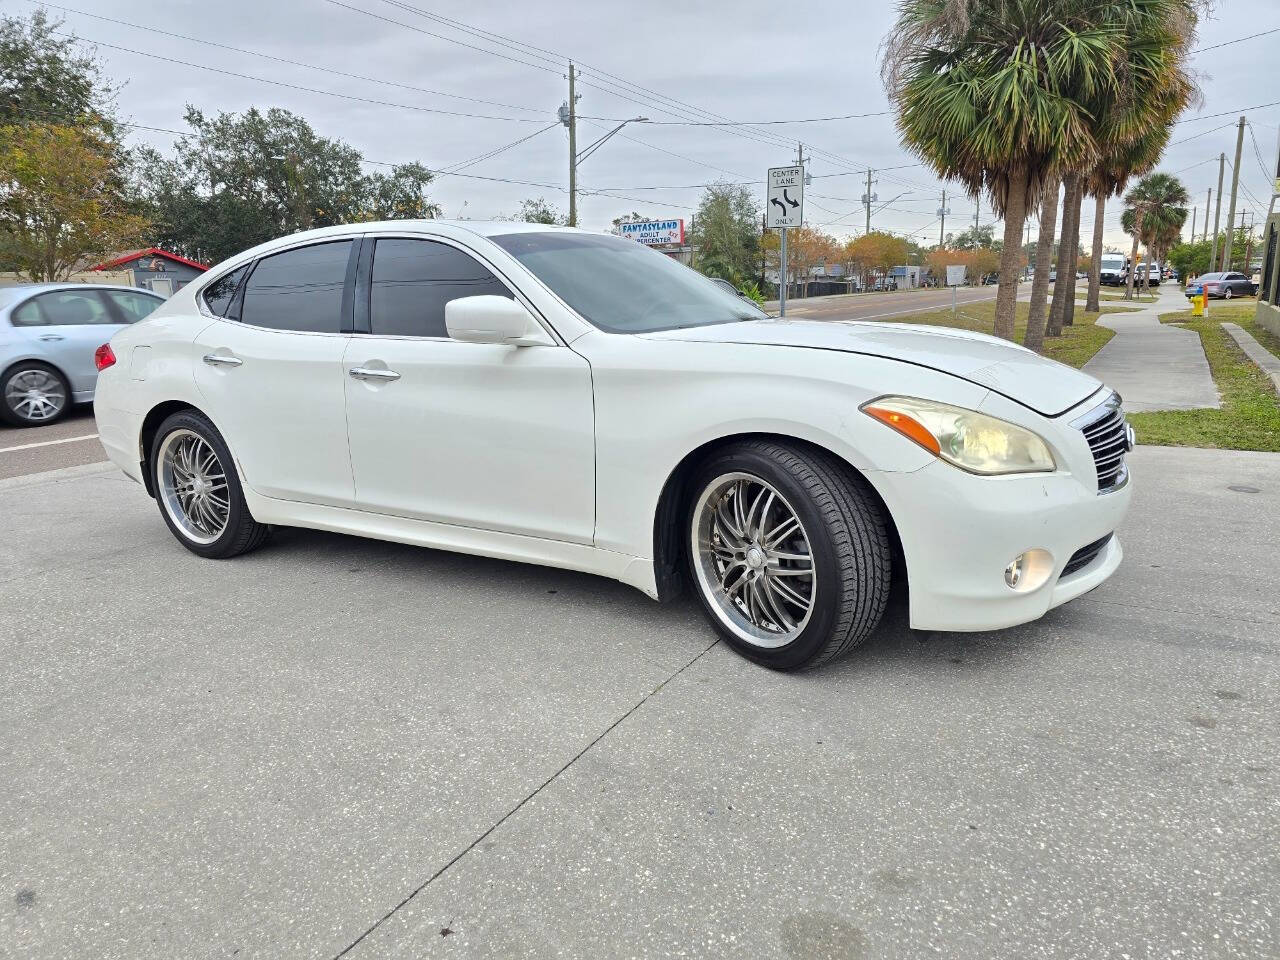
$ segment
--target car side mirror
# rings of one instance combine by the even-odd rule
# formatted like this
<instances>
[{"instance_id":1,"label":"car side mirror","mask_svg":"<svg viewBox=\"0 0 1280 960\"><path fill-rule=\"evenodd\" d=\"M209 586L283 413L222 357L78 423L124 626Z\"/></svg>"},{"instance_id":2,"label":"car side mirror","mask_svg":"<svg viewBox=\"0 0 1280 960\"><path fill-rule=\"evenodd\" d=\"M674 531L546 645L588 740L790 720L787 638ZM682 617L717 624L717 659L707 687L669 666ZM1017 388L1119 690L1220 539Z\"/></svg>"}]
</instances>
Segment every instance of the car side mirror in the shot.
<instances>
[{"instance_id":1,"label":"car side mirror","mask_svg":"<svg viewBox=\"0 0 1280 960\"><path fill-rule=\"evenodd\" d=\"M510 298L494 295L478 295L450 300L445 304L445 323L450 338L464 342L502 344L519 346L552 344L550 338L522 304Z\"/></svg>"}]
</instances>

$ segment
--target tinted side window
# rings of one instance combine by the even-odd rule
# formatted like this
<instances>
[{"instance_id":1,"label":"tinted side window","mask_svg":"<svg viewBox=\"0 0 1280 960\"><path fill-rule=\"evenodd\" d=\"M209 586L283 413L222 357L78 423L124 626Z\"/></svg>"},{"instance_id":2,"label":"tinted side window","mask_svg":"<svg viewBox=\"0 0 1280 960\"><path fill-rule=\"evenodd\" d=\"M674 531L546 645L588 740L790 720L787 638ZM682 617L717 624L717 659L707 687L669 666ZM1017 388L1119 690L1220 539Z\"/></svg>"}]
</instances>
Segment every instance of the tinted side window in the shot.
<instances>
[{"instance_id":1,"label":"tinted side window","mask_svg":"<svg viewBox=\"0 0 1280 960\"><path fill-rule=\"evenodd\" d=\"M45 322L52 325L74 325L107 324L115 322L109 313L106 305L95 290L62 290L40 295L34 299Z\"/></svg>"},{"instance_id":2,"label":"tinted side window","mask_svg":"<svg viewBox=\"0 0 1280 960\"><path fill-rule=\"evenodd\" d=\"M495 295L513 298L513 294L494 274L468 254L442 243L422 240L388 238L377 240L371 279L370 326L373 334L446 337L445 304L453 299L478 295Z\"/></svg>"},{"instance_id":3,"label":"tinted side window","mask_svg":"<svg viewBox=\"0 0 1280 960\"><path fill-rule=\"evenodd\" d=\"M308 246L266 257L259 261L246 283L240 320L248 324L283 330L333 332L340 332L344 286L352 241L346 240Z\"/></svg>"},{"instance_id":4,"label":"tinted side window","mask_svg":"<svg viewBox=\"0 0 1280 960\"><path fill-rule=\"evenodd\" d=\"M127 323L133 323L143 319L160 306L163 301L156 297L130 291L105 291L106 296L113 302Z\"/></svg>"},{"instance_id":5,"label":"tinted side window","mask_svg":"<svg viewBox=\"0 0 1280 960\"><path fill-rule=\"evenodd\" d=\"M247 267L242 266L211 282L201 294L208 309L218 316L225 316L227 309L231 302Z\"/></svg>"},{"instance_id":6,"label":"tinted side window","mask_svg":"<svg viewBox=\"0 0 1280 960\"><path fill-rule=\"evenodd\" d=\"M31 299L14 310L10 316L10 321L13 326L27 327L47 325L48 321L43 316L37 299Z\"/></svg>"}]
</instances>

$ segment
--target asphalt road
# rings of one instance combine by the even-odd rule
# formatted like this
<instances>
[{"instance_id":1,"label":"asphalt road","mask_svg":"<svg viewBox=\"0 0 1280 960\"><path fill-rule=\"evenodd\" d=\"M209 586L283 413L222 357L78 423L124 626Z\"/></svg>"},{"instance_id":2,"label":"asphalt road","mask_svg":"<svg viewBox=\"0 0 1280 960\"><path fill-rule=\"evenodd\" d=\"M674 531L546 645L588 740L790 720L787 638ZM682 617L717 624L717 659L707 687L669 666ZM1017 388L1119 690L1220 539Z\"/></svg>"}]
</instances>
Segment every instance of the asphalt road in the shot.
<instances>
[{"instance_id":1,"label":"asphalt road","mask_svg":"<svg viewBox=\"0 0 1280 960\"><path fill-rule=\"evenodd\" d=\"M91 404L78 405L63 419L49 426L14 428L0 421L0 479L15 477L72 466L105 461L106 457L98 440Z\"/></svg>"},{"instance_id":2,"label":"asphalt road","mask_svg":"<svg viewBox=\"0 0 1280 960\"><path fill-rule=\"evenodd\" d=\"M1280 538L1280 456L1142 447L1133 454L1135 506L1121 532L1127 559L1103 587L1026 627L975 635L914 635L897 607L879 634L843 663L804 675L770 674L719 645L691 602L662 607L620 584L576 574L305 531L280 530L262 551L230 562L202 561L176 545L143 490L109 467L0 482L0 837L0 955L7 958L671 956L793 958L1259 958L1280 956L1280 612L1274 549Z\"/></svg>"}]
</instances>

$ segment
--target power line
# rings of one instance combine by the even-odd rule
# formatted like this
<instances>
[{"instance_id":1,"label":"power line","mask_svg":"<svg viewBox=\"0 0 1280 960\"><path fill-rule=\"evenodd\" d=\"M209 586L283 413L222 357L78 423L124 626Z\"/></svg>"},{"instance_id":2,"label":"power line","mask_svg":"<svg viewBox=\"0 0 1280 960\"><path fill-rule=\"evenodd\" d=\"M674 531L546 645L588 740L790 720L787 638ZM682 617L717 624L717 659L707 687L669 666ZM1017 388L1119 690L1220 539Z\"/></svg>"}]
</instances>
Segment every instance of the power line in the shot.
<instances>
[{"instance_id":1,"label":"power line","mask_svg":"<svg viewBox=\"0 0 1280 960\"><path fill-rule=\"evenodd\" d=\"M1220 113L1187 117L1173 122L1177 124L1198 120L1209 119L1224 116L1236 115L1254 110L1258 110L1280 105L1280 101L1272 102L1224 111Z\"/></svg>"},{"instance_id":2,"label":"power line","mask_svg":"<svg viewBox=\"0 0 1280 960\"><path fill-rule=\"evenodd\" d=\"M1252 122L1247 123L1254 152L1263 174L1264 180L1271 180L1271 175L1268 170L1257 141Z\"/></svg>"},{"instance_id":3,"label":"power line","mask_svg":"<svg viewBox=\"0 0 1280 960\"><path fill-rule=\"evenodd\" d=\"M51 31L56 35L75 40L85 40L95 45L133 54L164 62L200 69L219 74L350 101L434 114L521 123L537 123L540 119L485 115L386 101L347 94L245 74L218 67L182 60L88 38L83 38L57 31Z\"/></svg>"},{"instance_id":4,"label":"power line","mask_svg":"<svg viewBox=\"0 0 1280 960\"><path fill-rule=\"evenodd\" d=\"M1280 27L1276 27L1220 43L1211 46L1198 48L1190 51L1191 55L1202 53L1271 34L1280 32Z\"/></svg>"},{"instance_id":5,"label":"power line","mask_svg":"<svg viewBox=\"0 0 1280 960\"><path fill-rule=\"evenodd\" d=\"M36 6L47 7L138 30L143 30L169 37L197 43L216 48L336 76L368 82L421 93L522 111L543 114L547 112L543 109L455 94L385 79L347 72L274 55L266 52L239 47L203 38L170 31L153 26L101 15L41 0L25 0Z\"/></svg>"},{"instance_id":6,"label":"power line","mask_svg":"<svg viewBox=\"0 0 1280 960\"><path fill-rule=\"evenodd\" d=\"M892 111L885 110L873 112L822 117L773 120L741 121L698 121L684 120L648 121L655 125L707 127L724 127L802 124L855 119L891 115ZM607 118L581 117L585 119L609 119Z\"/></svg>"},{"instance_id":7,"label":"power line","mask_svg":"<svg viewBox=\"0 0 1280 960\"><path fill-rule=\"evenodd\" d=\"M513 148L555 127L560 126L558 119L549 125L523 137L470 159L449 166L445 172L453 173L493 157Z\"/></svg>"}]
</instances>

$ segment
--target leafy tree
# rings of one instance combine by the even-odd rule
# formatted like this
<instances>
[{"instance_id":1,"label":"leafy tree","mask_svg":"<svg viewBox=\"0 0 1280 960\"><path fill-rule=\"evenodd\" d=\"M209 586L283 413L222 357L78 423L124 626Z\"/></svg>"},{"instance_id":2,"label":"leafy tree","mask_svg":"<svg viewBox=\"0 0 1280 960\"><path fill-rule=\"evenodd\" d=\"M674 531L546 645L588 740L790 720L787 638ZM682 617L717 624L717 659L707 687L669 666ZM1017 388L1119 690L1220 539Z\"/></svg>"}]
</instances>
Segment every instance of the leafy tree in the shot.
<instances>
[{"instance_id":1,"label":"leafy tree","mask_svg":"<svg viewBox=\"0 0 1280 960\"><path fill-rule=\"evenodd\" d=\"M738 285L755 274L760 245L760 211L753 193L747 186L716 182L705 189L699 204L690 233L690 240L697 250L699 270L707 275L720 277ZM799 231L793 231L787 239L790 247Z\"/></svg>"},{"instance_id":2,"label":"leafy tree","mask_svg":"<svg viewBox=\"0 0 1280 960\"><path fill-rule=\"evenodd\" d=\"M300 230L377 219L431 218L439 214L439 206L428 201L425 192L434 177L424 166L415 163L393 168L390 174L362 172L360 153L345 143L319 136L304 119L284 109L250 109L242 114L221 113L211 118L189 106L185 118L193 133L177 142L175 156L167 157L152 149L141 150L134 184L138 206L154 223L153 241L183 255L218 261L244 248Z\"/></svg>"},{"instance_id":3,"label":"leafy tree","mask_svg":"<svg viewBox=\"0 0 1280 960\"><path fill-rule=\"evenodd\" d=\"M63 280L86 261L102 259L108 254L137 243L146 229L146 220L130 211L122 193L123 161L119 147L97 130L35 123L0 127L0 259L32 282Z\"/></svg>"},{"instance_id":4,"label":"leafy tree","mask_svg":"<svg viewBox=\"0 0 1280 960\"><path fill-rule=\"evenodd\" d=\"M612 220L612 232L615 234L621 234L621 224L642 221L646 219L643 215L633 210L631 213L622 215Z\"/></svg>"},{"instance_id":5,"label":"leafy tree","mask_svg":"<svg viewBox=\"0 0 1280 960\"><path fill-rule=\"evenodd\" d=\"M513 219L524 222L552 225L567 225L567 217L559 213L556 207L541 197L534 199L526 199L521 202L520 208Z\"/></svg>"},{"instance_id":6,"label":"leafy tree","mask_svg":"<svg viewBox=\"0 0 1280 960\"><path fill-rule=\"evenodd\" d=\"M860 274L864 288L867 286L868 274L875 274L884 277L893 266L905 264L909 250L906 239L881 231L871 231L847 242L842 253L843 260Z\"/></svg>"},{"instance_id":7,"label":"leafy tree","mask_svg":"<svg viewBox=\"0 0 1280 960\"><path fill-rule=\"evenodd\" d=\"M75 39L60 35L63 21L50 19L44 10L38 8L29 18L9 17L0 19L0 125L39 123L70 126L90 125L110 135L114 125L114 98L117 89L104 79L100 65L93 53L82 48Z\"/></svg>"},{"instance_id":8,"label":"leafy tree","mask_svg":"<svg viewBox=\"0 0 1280 960\"><path fill-rule=\"evenodd\" d=\"M981 248L992 248L995 244L993 224L981 226L970 227L956 236L950 244L954 249L965 250L973 250Z\"/></svg>"},{"instance_id":9,"label":"leafy tree","mask_svg":"<svg viewBox=\"0 0 1280 960\"><path fill-rule=\"evenodd\" d=\"M837 261L838 247L833 237L815 228L803 226L789 229L787 238L790 272L793 282L804 284L803 295L807 295L813 268Z\"/></svg>"}]
</instances>

